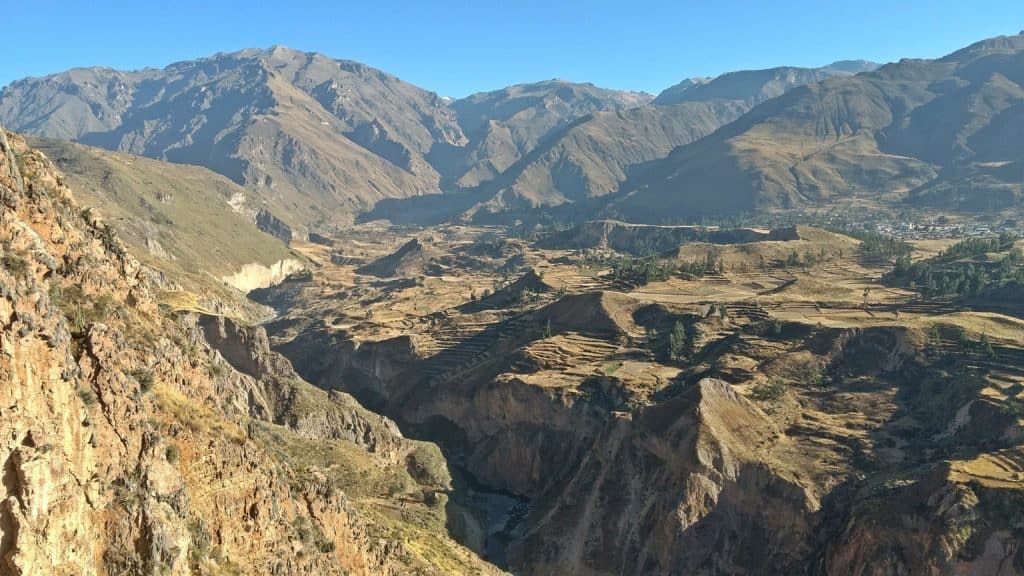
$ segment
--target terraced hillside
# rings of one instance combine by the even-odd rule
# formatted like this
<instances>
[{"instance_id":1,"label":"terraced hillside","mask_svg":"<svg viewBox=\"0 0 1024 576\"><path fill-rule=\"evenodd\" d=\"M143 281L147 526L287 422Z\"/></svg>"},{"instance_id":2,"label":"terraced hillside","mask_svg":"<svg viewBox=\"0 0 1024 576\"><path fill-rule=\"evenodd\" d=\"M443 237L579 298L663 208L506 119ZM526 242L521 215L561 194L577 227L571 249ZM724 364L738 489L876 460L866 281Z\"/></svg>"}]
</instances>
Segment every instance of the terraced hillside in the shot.
<instances>
[{"instance_id":1,"label":"terraced hillside","mask_svg":"<svg viewBox=\"0 0 1024 576\"><path fill-rule=\"evenodd\" d=\"M383 282L349 265L328 266L257 295L284 311L268 328L275 348L288 356L307 379L325 388L344 390L396 420L406 434L439 442L464 485L451 496L489 500L491 513L470 513L448 524L453 535L517 574L786 573L980 573L997 564L1012 574L1024 571L1013 523L1024 520L1015 504L1024 493L1019 464L1024 366L1024 310L1007 303L997 311L976 311L968 299L924 298L912 289L879 283L894 261L877 258L855 238L807 227L745 232L600 224L596 230L582 229L529 242L494 240L501 230L455 226L432 229L431 246L441 264L444 254L478 254L475 268L440 264L437 274L412 283ZM378 241L334 239L331 245L301 245L310 260L329 263L333 253L387 254L404 240L377 229ZM668 274L625 283L614 275L621 262L653 258ZM698 275L685 265L712 255L717 265ZM661 250L652 257L632 255L651 237ZM900 526L875 538L879 526Z\"/></svg>"}]
</instances>

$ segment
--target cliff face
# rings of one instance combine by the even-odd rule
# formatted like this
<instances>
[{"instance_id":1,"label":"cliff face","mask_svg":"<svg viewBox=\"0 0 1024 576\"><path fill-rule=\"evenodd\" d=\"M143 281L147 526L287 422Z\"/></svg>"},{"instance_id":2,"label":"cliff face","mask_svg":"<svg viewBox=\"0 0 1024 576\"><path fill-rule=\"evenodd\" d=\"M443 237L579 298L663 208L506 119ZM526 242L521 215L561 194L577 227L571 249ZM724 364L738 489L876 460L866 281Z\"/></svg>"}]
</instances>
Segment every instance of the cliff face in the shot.
<instances>
[{"instance_id":1,"label":"cliff face","mask_svg":"<svg viewBox=\"0 0 1024 576\"><path fill-rule=\"evenodd\" d=\"M524 510L509 512L504 534L483 537L489 550L494 542L516 574L544 574L738 574L1019 574L1024 564L1019 526L1024 526L1020 414L969 366L982 358L945 348L949 342L904 325L838 328L766 319L763 309L651 306L622 293L568 294L535 309L481 328L479 313L461 320L439 317L429 331L377 341L357 340L316 320L302 328L306 313L280 319L274 339L305 377L325 388L345 390L396 419L410 435L434 439L445 447L448 458L484 487L520 497ZM644 350L656 352L665 344L656 339L677 322L683 322L692 345L687 361L657 385L643 372ZM1000 348L999 356L1012 372L1016 356ZM435 343L444 337L456 342L444 348ZM299 301L310 296L288 292Z\"/></svg>"},{"instance_id":2,"label":"cliff face","mask_svg":"<svg viewBox=\"0 0 1024 576\"><path fill-rule=\"evenodd\" d=\"M448 572L440 557L462 570L488 573L494 570L439 534L431 558L403 543L400 521L382 527L373 512L330 481L331 470L309 454L336 452L350 455L333 463L388 471L407 483L389 494L418 500L447 491L447 471L435 446L403 439L392 423L361 408L348 396L317 391L295 375L287 361L267 349L263 333L219 319L174 313L156 303L142 269L98 216L78 208L52 165L17 137L0 132L0 362L0 461L4 462L0 510L0 574L112 574L387 574ZM303 446L309 457L299 460L295 446Z\"/></svg>"},{"instance_id":3,"label":"cliff face","mask_svg":"<svg viewBox=\"0 0 1024 576\"><path fill-rule=\"evenodd\" d=\"M559 488L566 495L543 515L537 514L517 548L518 562L531 573L646 574L792 573L810 548L813 513L819 506L813 492L796 480L794 472L771 457L772 437L780 434L771 419L722 380L706 379L671 401L630 418L618 417L605 426L578 466Z\"/></svg>"}]
</instances>

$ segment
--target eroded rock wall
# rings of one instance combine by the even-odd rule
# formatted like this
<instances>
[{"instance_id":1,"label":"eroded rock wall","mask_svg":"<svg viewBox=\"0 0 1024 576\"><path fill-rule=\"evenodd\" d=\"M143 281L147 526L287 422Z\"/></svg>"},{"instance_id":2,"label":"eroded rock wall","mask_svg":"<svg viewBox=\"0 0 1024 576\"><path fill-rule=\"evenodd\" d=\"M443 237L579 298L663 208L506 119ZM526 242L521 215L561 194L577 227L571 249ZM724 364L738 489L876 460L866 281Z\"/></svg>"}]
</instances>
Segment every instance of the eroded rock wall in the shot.
<instances>
[{"instance_id":1,"label":"eroded rock wall","mask_svg":"<svg viewBox=\"0 0 1024 576\"><path fill-rule=\"evenodd\" d=\"M283 454L268 449L259 431L277 423L305 438L350 439L385 467L423 445L407 445L389 421L364 411L347 395L330 396L299 380L285 360L267 350L261 331L159 309L141 268L127 253L110 228L92 214L77 207L53 167L18 138L0 131L0 382L0 460L4 464L0 506L0 573L30 575L183 574L403 574L412 572L410 551L400 539L381 537L347 496L313 475L301 475Z\"/></svg>"}]
</instances>

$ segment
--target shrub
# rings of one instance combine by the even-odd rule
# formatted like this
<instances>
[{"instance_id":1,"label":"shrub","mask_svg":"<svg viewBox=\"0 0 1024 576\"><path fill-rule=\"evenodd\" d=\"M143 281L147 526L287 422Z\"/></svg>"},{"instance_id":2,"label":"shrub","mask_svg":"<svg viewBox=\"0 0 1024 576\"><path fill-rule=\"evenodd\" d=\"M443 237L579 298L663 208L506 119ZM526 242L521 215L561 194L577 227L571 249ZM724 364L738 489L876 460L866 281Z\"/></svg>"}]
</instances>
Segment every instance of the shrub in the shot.
<instances>
[{"instance_id":1,"label":"shrub","mask_svg":"<svg viewBox=\"0 0 1024 576\"><path fill-rule=\"evenodd\" d=\"M309 544L315 549L322 553L328 553L333 552L336 548L335 543L324 535L319 524L309 518L302 516L296 516L293 522L293 528L298 539L305 544Z\"/></svg>"},{"instance_id":2,"label":"shrub","mask_svg":"<svg viewBox=\"0 0 1024 576\"><path fill-rule=\"evenodd\" d=\"M779 399L785 392L785 385L781 380L773 379L767 382L760 383L754 386L751 391L750 397L755 400L760 401L769 401Z\"/></svg>"},{"instance_id":3,"label":"shrub","mask_svg":"<svg viewBox=\"0 0 1024 576\"><path fill-rule=\"evenodd\" d=\"M49 287L47 292L50 302L54 305L63 310L64 302L64 292L60 284L54 281Z\"/></svg>"},{"instance_id":4,"label":"shrub","mask_svg":"<svg viewBox=\"0 0 1024 576\"><path fill-rule=\"evenodd\" d=\"M386 488L386 492L387 496L392 497L398 496L407 493L411 488L407 479L408 477L396 473L388 482Z\"/></svg>"},{"instance_id":5,"label":"shrub","mask_svg":"<svg viewBox=\"0 0 1024 576\"><path fill-rule=\"evenodd\" d=\"M1013 418L1018 418L1024 417L1024 403L1013 399L1007 399L999 406L1002 413Z\"/></svg>"},{"instance_id":6,"label":"shrub","mask_svg":"<svg viewBox=\"0 0 1024 576\"><path fill-rule=\"evenodd\" d=\"M806 363L799 366L795 371L795 379L798 381L814 387L827 387L831 382L828 372L822 368L812 363Z\"/></svg>"},{"instance_id":7,"label":"shrub","mask_svg":"<svg viewBox=\"0 0 1024 576\"><path fill-rule=\"evenodd\" d=\"M200 518L194 518L189 520L188 527L191 543L189 550L189 564L193 571L198 573L201 564L208 556L211 544L211 537L205 525L204 521Z\"/></svg>"},{"instance_id":8,"label":"shrub","mask_svg":"<svg viewBox=\"0 0 1024 576\"><path fill-rule=\"evenodd\" d=\"M994 358L996 355L995 351L987 335L983 333L980 337L977 345L979 350L985 357L990 358Z\"/></svg>"},{"instance_id":9,"label":"shrub","mask_svg":"<svg viewBox=\"0 0 1024 576\"><path fill-rule=\"evenodd\" d=\"M176 445L172 444L166 448L165 455L167 462L174 464L178 462L180 454L179 449Z\"/></svg>"},{"instance_id":10,"label":"shrub","mask_svg":"<svg viewBox=\"0 0 1024 576\"><path fill-rule=\"evenodd\" d=\"M13 276L26 276L29 268L27 261L19 257L9 254L4 254L1 260L3 267L9 271Z\"/></svg>"},{"instance_id":11,"label":"shrub","mask_svg":"<svg viewBox=\"0 0 1024 576\"><path fill-rule=\"evenodd\" d=\"M419 443L416 447L406 458L406 470L408 474L418 485L436 488L444 488L451 484L452 478L445 460L439 449L434 444Z\"/></svg>"},{"instance_id":12,"label":"shrub","mask_svg":"<svg viewBox=\"0 0 1024 576\"><path fill-rule=\"evenodd\" d=\"M956 327L956 339L958 348L963 352L969 351L973 347L973 343L965 329L962 327Z\"/></svg>"},{"instance_id":13,"label":"shrub","mask_svg":"<svg viewBox=\"0 0 1024 576\"><path fill-rule=\"evenodd\" d=\"M86 388L82 388L77 391L78 396L83 402L87 406L93 406L98 402L98 398L94 391Z\"/></svg>"},{"instance_id":14,"label":"shrub","mask_svg":"<svg viewBox=\"0 0 1024 576\"><path fill-rule=\"evenodd\" d=\"M210 362L208 365L208 373L211 378L218 378L226 374L226 370L223 366L218 363L214 362Z\"/></svg>"},{"instance_id":15,"label":"shrub","mask_svg":"<svg viewBox=\"0 0 1024 576\"><path fill-rule=\"evenodd\" d=\"M105 224L99 231L99 237L105 249L110 252L119 255L121 252L114 230L109 224Z\"/></svg>"},{"instance_id":16,"label":"shrub","mask_svg":"<svg viewBox=\"0 0 1024 576\"><path fill-rule=\"evenodd\" d=\"M303 516L297 516L293 521L293 528L297 539L302 542L306 542L312 537L312 531L309 525L309 520Z\"/></svg>"},{"instance_id":17,"label":"shrub","mask_svg":"<svg viewBox=\"0 0 1024 576\"><path fill-rule=\"evenodd\" d=\"M318 550L322 553L329 553L334 552L336 548L336 543L330 540L324 539L319 542L318 546Z\"/></svg>"},{"instance_id":18,"label":"shrub","mask_svg":"<svg viewBox=\"0 0 1024 576\"><path fill-rule=\"evenodd\" d=\"M82 333L93 323L100 322L107 318L114 309L113 297L109 294L105 294L92 301L85 294L80 285L74 285L63 288L53 284L50 289L51 300L61 308L70 324L73 332Z\"/></svg>"}]
</instances>

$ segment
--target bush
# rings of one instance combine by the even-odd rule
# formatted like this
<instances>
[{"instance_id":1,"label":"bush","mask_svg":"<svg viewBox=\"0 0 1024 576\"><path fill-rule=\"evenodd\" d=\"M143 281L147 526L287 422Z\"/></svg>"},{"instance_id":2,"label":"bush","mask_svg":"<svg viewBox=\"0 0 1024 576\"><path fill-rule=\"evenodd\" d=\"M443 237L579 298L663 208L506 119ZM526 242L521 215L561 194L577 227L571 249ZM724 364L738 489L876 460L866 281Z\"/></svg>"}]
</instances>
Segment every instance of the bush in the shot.
<instances>
[{"instance_id":1,"label":"bush","mask_svg":"<svg viewBox=\"0 0 1024 576\"><path fill-rule=\"evenodd\" d=\"M334 552L336 548L336 544L331 540L323 539L318 544L318 550L322 553L329 553Z\"/></svg>"},{"instance_id":2,"label":"bush","mask_svg":"<svg viewBox=\"0 0 1024 576\"><path fill-rule=\"evenodd\" d=\"M1024 403L1013 399L1006 399L1000 406L1001 412L1007 416L1014 418L1019 418L1024 417Z\"/></svg>"},{"instance_id":3,"label":"bush","mask_svg":"<svg viewBox=\"0 0 1024 576\"><path fill-rule=\"evenodd\" d=\"M29 266L27 261L19 257L9 254L4 254L1 260L3 267L9 271L12 275L22 277L27 275Z\"/></svg>"},{"instance_id":4,"label":"bush","mask_svg":"<svg viewBox=\"0 0 1024 576\"><path fill-rule=\"evenodd\" d=\"M447 494L431 490L423 490L423 501L428 507L439 510L444 510L447 503L448 503L449 499Z\"/></svg>"},{"instance_id":5,"label":"bush","mask_svg":"<svg viewBox=\"0 0 1024 576\"><path fill-rule=\"evenodd\" d=\"M811 386L822 388L829 386L831 383L831 379L827 371L820 367L811 363L799 365L795 372L795 380Z\"/></svg>"},{"instance_id":6,"label":"bush","mask_svg":"<svg viewBox=\"0 0 1024 576\"><path fill-rule=\"evenodd\" d=\"M166 448L165 455L166 461L174 465L178 462L180 454L179 449L176 445L172 444Z\"/></svg>"},{"instance_id":7,"label":"bush","mask_svg":"<svg viewBox=\"0 0 1024 576\"><path fill-rule=\"evenodd\" d=\"M188 528L190 536L191 544L189 548L189 564L193 571L198 573L200 566L207 557L209 553L211 544L211 537L205 525L204 521L200 518L194 518L188 521Z\"/></svg>"},{"instance_id":8,"label":"bush","mask_svg":"<svg viewBox=\"0 0 1024 576\"><path fill-rule=\"evenodd\" d=\"M302 543L307 544L322 553L328 553L333 552L336 548L335 543L326 537L318 523L304 516L296 516L293 522L293 528L297 537Z\"/></svg>"},{"instance_id":9,"label":"bush","mask_svg":"<svg viewBox=\"0 0 1024 576\"><path fill-rule=\"evenodd\" d=\"M94 391L90 389L83 388L79 389L77 393L79 397L88 408L94 405L98 402L98 398Z\"/></svg>"},{"instance_id":10,"label":"bush","mask_svg":"<svg viewBox=\"0 0 1024 576\"><path fill-rule=\"evenodd\" d=\"M994 358L996 355L995 351L987 335L983 333L980 337L978 342L977 347L980 353L984 356L988 358Z\"/></svg>"},{"instance_id":11,"label":"bush","mask_svg":"<svg viewBox=\"0 0 1024 576\"><path fill-rule=\"evenodd\" d=\"M769 401L778 399L784 394L786 389L785 384L780 380L774 379L767 382L760 383L754 386L751 391L750 397L755 400L760 401Z\"/></svg>"},{"instance_id":12,"label":"bush","mask_svg":"<svg viewBox=\"0 0 1024 576\"><path fill-rule=\"evenodd\" d=\"M102 321L108 317L114 308L113 297L109 294L105 294L91 301L79 285L74 285L63 288L57 285L50 285L49 294L52 302L60 307L71 326L72 332L83 333L91 324Z\"/></svg>"},{"instance_id":13,"label":"bush","mask_svg":"<svg viewBox=\"0 0 1024 576\"><path fill-rule=\"evenodd\" d=\"M55 306L63 310L64 292L60 284L56 282L50 284L47 292L50 302Z\"/></svg>"},{"instance_id":14,"label":"bush","mask_svg":"<svg viewBox=\"0 0 1024 576\"><path fill-rule=\"evenodd\" d=\"M224 366L212 361L208 364L208 373L211 378L218 378L226 374L227 372Z\"/></svg>"},{"instance_id":15,"label":"bush","mask_svg":"<svg viewBox=\"0 0 1024 576\"><path fill-rule=\"evenodd\" d=\"M446 462L441 452L434 444L418 443L416 447L406 458L406 470L411 478L419 485L435 488L445 488L451 484L452 478Z\"/></svg>"},{"instance_id":16,"label":"bush","mask_svg":"<svg viewBox=\"0 0 1024 576\"><path fill-rule=\"evenodd\" d=\"M410 479L408 476L401 474L396 474L391 477L386 486L386 495L390 497L394 497L408 493L413 488L410 484Z\"/></svg>"}]
</instances>

